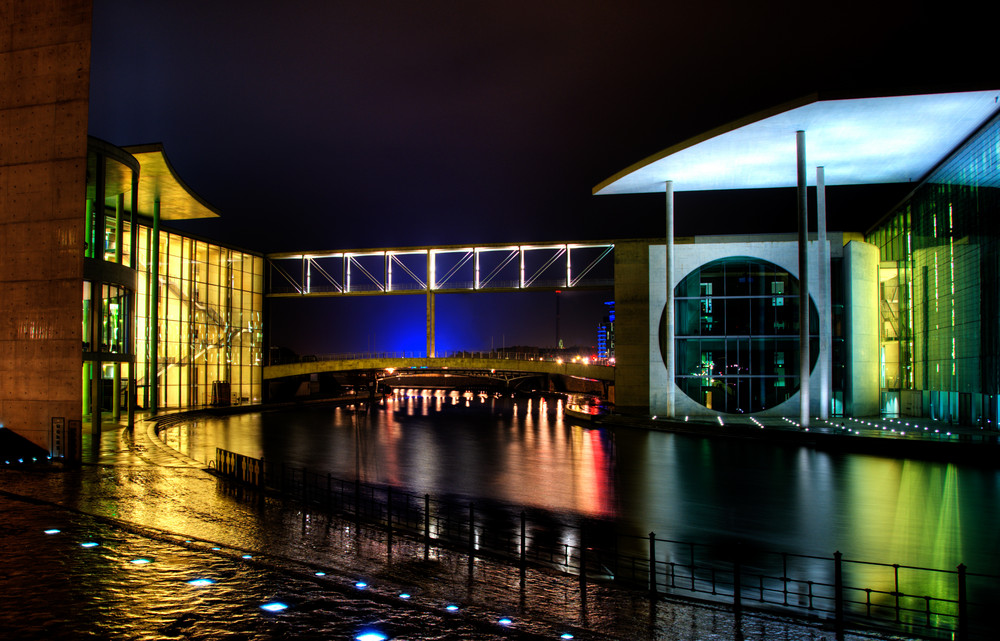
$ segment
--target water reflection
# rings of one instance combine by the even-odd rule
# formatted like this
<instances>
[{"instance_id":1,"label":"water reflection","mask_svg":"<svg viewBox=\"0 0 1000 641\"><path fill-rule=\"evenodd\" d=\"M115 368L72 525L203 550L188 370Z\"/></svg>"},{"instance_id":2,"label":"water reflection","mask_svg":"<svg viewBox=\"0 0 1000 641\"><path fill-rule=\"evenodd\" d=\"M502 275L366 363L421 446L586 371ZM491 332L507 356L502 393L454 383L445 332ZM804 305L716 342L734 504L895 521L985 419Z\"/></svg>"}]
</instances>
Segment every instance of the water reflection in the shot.
<instances>
[{"instance_id":1,"label":"water reflection","mask_svg":"<svg viewBox=\"0 0 1000 641\"><path fill-rule=\"evenodd\" d=\"M520 507L614 522L621 533L644 537L653 530L659 538L696 541L725 548L740 540L748 550L780 550L828 557L838 549L846 558L950 569L963 562L974 572L1000 574L1000 560L996 545L1000 475L996 470L961 465L826 452L750 440L712 439L628 429L591 429L563 416L561 402L436 391L399 390L366 415L347 408L307 408L200 420L172 438L200 461L214 457L214 447L332 474L434 495L494 501ZM852 569L881 577L882 568Z\"/></svg>"}]
</instances>

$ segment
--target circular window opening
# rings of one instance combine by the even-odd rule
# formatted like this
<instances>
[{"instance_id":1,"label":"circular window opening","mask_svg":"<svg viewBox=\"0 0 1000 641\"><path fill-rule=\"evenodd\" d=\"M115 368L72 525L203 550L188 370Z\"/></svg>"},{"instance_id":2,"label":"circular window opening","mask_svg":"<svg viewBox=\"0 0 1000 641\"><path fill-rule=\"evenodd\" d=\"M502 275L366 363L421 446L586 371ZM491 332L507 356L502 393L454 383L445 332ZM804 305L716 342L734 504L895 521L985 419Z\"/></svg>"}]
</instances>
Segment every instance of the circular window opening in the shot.
<instances>
[{"instance_id":1,"label":"circular window opening","mask_svg":"<svg viewBox=\"0 0 1000 641\"><path fill-rule=\"evenodd\" d=\"M784 269L764 260L745 257L733 257L710 262L693 271L675 287L675 383L686 395L707 408L726 413L751 413L771 408L789 399L799 389L799 280ZM817 310L810 296L810 371L815 367L819 349ZM665 362L666 317L664 308L660 321L659 336L661 359Z\"/></svg>"}]
</instances>

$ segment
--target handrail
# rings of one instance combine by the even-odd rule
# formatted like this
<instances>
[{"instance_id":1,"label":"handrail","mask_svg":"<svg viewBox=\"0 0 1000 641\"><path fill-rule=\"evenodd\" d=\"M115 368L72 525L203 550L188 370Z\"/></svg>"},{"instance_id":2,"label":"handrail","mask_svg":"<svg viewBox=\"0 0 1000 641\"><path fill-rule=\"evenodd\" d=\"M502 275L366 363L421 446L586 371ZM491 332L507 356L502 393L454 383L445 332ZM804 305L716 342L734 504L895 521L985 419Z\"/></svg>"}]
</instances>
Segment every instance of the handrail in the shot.
<instances>
[{"instance_id":1,"label":"handrail","mask_svg":"<svg viewBox=\"0 0 1000 641\"><path fill-rule=\"evenodd\" d=\"M839 551L827 556L761 550L745 551L739 544L724 549L703 543L658 538L652 531L648 537L607 533L585 521L565 527L561 536L553 534L550 519L534 524L524 509L490 503L490 526L486 527L474 503L437 499L395 488L339 478L216 448L216 468L223 476L310 505L316 505L387 530L390 556L393 532L423 543L425 559L432 546L468 552L470 565L475 557L487 555L521 565L523 582L527 563L579 576L582 591L588 580L607 580L647 590L653 598L663 595L728 603L738 612L746 604L758 610L816 618L833 617L835 626L842 631L845 620L902 632L955 633L957 640L988 633L992 625L992 605L1000 584L1000 576L969 572L963 564L954 570L844 559ZM949 580L921 580L924 573L947 576Z\"/></svg>"}]
</instances>

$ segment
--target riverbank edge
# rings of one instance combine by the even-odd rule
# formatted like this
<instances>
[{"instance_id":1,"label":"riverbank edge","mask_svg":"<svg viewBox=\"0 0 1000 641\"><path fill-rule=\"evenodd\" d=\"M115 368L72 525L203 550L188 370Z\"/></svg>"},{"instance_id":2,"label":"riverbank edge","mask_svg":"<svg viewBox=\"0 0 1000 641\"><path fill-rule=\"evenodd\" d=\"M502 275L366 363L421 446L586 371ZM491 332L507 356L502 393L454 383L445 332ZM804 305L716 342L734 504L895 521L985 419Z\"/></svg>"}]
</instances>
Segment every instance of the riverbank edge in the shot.
<instances>
[{"instance_id":1,"label":"riverbank edge","mask_svg":"<svg viewBox=\"0 0 1000 641\"><path fill-rule=\"evenodd\" d=\"M690 421L672 420L640 415L613 413L593 416L590 421L578 423L586 428L629 428L674 433L697 437L763 441L784 445L803 447L833 453L856 453L898 458L909 458L948 463L959 463L993 467L1000 466L1000 434L988 433L994 441L974 441L971 435L959 435L953 439L926 438L921 435L902 437L860 434L768 426L764 428L753 425L733 423L722 425L715 421ZM219 416L321 406L347 406L370 401L368 397L351 396L346 396L273 403L220 407L206 407L175 411L149 416L144 420L155 421L157 432L174 423L202 415ZM537 396L549 398L566 396L549 392Z\"/></svg>"},{"instance_id":2,"label":"riverbank edge","mask_svg":"<svg viewBox=\"0 0 1000 641\"><path fill-rule=\"evenodd\" d=\"M716 422L681 421L622 414L609 414L593 419L592 427L624 427L713 438L765 441L784 445L805 447L835 453L857 453L899 458L914 458L933 461L995 466L1000 465L1000 442L975 442L969 437L965 441L960 434L957 440L930 439L919 436L907 437L874 436L777 427L734 424L721 425Z\"/></svg>"}]
</instances>

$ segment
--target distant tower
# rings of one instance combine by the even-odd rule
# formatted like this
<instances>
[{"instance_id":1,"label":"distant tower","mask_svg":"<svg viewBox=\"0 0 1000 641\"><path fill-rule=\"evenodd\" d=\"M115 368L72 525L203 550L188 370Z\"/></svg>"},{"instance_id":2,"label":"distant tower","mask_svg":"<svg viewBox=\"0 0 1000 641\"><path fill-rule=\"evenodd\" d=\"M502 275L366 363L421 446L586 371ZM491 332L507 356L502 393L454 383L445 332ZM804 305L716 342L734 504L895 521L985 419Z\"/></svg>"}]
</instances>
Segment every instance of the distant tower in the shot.
<instances>
[{"instance_id":1,"label":"distant tower","mask_svg":"<svg viewBox=\"0 0 1000 641\"><path fill-rule=\"evenodd\" d=\"M615 319L615 314L614 301L604 302L608 307L608 313L598 324L597 340L598 358L603 359L614 358L615 352L615 331L614 327Z\"/></svg>"}]
</instances>

